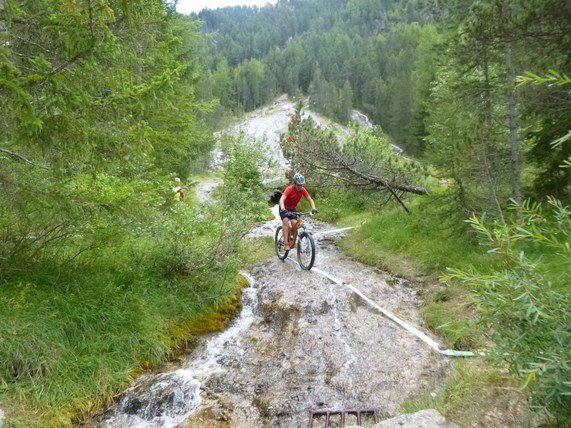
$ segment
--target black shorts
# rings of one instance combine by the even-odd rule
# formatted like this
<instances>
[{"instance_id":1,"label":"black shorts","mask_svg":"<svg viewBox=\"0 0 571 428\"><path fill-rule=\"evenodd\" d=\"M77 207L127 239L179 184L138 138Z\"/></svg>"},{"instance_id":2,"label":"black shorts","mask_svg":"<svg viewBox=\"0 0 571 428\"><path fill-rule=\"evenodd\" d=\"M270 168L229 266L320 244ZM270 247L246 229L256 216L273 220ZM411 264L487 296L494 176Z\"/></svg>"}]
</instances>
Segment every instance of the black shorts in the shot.
<instances>
[{"instance_id":1,"label":"black shorts","mask_svg":"<svg viewBox=\"0 0 571 428\"><path fill-rule=\"evenodd\" d=\"M282 220L287 217L288 218L292 220L297 220L299 217L299 215L293 212L289 211L288 211L284 214L280 209L279 213L280 217Z\"/></svg>"}]
</instances>

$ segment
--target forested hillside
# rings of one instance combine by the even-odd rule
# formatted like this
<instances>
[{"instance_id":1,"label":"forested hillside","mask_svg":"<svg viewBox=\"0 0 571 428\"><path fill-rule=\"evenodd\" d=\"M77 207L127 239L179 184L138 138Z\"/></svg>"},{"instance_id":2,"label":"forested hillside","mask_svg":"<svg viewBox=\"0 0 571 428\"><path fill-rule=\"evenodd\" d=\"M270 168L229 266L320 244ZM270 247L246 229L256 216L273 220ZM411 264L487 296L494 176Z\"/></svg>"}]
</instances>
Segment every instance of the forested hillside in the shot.
<instances>
[{"instance_id":1,"label":"forested hillside","mask_svg":"<svg viewBox=\"0 0 571 428\"><path fill-rule=\"evenodd\" d=\"M281 142L284 154L307 178L325 221L353 221L355 248L343 243L351 255L383 269L413 258L427 276L445 273L443 290L427 298L426 323L456 346L484 346L491 360L527 387L531 405L551 423L565 426L571 416L570 350L571 194L571 3L559 0L285 0L262 8L232 7L183 16L175 12L175 2L163 0L0 0L0 418L9 426L70 426L105 405L141 371L165 362L203 332L221 329L240 304L239 268L258 254L242 240L249 225L267 216L267 192L262 183L262 158L256 145L245 144L242 137L221 139L226 161L222 166L223 184L215 204L201 206L194 197L191 180L208 172L204 167L216 143L212 131L284 93L346 125L352 108L365 112L376 126L373 130L357 129L343 141L304 117L300 103ZM185 201L176 198L170 183L179 176L188 190ZM435 313L461 295L468 297L447 314ZM404 157L394 153L389 143L405 148ZM451 397L440 400L445 413Z\"/></svg>"},{"instance_id":2,"label":"forested hillside","mask_svg":"<svg viewBox=\"0 0 571 428\"><path fill-rule=\"evenodd\" d=\"M202 12L197 16L203 23L201 31L208 35L207 57L209 72L201 81L201 96L216 96L222 105L235 111L252 110L281 93L309 95L311 105L342 122L347 122L350 107L361 109L409 154L426 157L446 169L445 175L456 178L467 210L500 212L509 193L521 202L523 187L531 194L540 195L546 192L561 196L570 182L570 173L557 167L569 154L568 144L552 150L548 145L551 141L566 134L571 121L568 90L555 84L515 90L515 77L526 72L545 74L550 70L566 71L569 67L570 40L568 26L571 11L567 3L553 0L506 2L441 1L339 0L291 1L281 0L275 5L262 8L233 7ZM490 190L481 195L486 201L474 195L473 184L479 189L483 186Z\"/></svg>"}]
</instances>

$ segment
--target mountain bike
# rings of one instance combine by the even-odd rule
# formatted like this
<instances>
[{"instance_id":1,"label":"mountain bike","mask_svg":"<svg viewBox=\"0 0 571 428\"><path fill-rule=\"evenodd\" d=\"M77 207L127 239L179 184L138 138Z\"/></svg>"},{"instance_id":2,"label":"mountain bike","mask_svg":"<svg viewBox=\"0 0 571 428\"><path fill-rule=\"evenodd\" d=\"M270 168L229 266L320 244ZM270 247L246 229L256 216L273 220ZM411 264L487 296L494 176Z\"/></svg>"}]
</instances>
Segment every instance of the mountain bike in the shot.
<instances>
[{"instance_id":1,"label":"mountain bike","mask_svg":"<svg viewBox=\"0 0 571 428\"><path fill-rule=\"evenodd\" d=\"M289 229L289 233L290 249L297 248L297 259L301 268L305 270L310 270L314 264L316 251L314 239L311 233L303 225L303 217L311 216L312 212L291 212L299 217L297 220L291 220L291 225ZM283 261L287 258L290 250L285 250L285 243L282 225L279 225L275 232L275 248L278 258Z\"/></svg>"}]
</instances>

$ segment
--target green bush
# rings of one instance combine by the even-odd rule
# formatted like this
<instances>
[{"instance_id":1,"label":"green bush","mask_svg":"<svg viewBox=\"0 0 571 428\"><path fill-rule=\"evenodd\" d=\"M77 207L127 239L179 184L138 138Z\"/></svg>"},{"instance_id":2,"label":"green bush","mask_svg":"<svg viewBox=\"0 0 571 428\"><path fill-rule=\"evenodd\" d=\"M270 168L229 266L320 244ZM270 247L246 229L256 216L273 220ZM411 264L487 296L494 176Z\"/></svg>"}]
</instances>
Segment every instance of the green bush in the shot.
<instances>
[{"instance_id":1,"label":"green bush","mask_svg":"<svg viewBox=\"0 0 571 428\"><path fill-rule=\"evenodd\" d=\"M460 280L472 286L477 296L483 327L490 330L495 343L494 358L496 362L507 362L511 370L523 379L526 386L531 390L534 407L545 411L559 421L569 421L571 417L571 344L571 244L569 233L571 226L571 212L556 199L548 198L548 211L539 204L525 203L521 208L523 221L504 225L497 223L489 226L474 216L468 221L479 233L483 241L498 258L501 265L493 272L483 272L475 268L462 270L452 269L446 277Z\"/></svg>"},{"instance_id":2,"label":"green bush","mask_svg":"<svg viewBox=\"0 0 571 428\"><path fill-rule=\"evenodd\" d=\"M224 182L218 192L220 207L227 216L237 219L239 223L246 225L254 221L266 220L268 210L266 190L262 181L262 167L267 160L263 153L263 148L258 142L246 139L243 135L236 137L228 136L223 145L223 150L225 159L224 168Z\"/></svg>"}]
</instances>

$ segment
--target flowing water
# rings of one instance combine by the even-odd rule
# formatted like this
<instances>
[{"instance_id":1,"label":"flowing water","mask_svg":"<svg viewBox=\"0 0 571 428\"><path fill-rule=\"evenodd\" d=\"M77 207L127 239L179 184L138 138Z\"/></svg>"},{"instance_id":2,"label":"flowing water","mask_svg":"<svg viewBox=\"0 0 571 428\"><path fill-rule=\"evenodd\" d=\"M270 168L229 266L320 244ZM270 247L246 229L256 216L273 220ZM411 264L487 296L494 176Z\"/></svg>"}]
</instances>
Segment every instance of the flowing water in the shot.
<instances>
[{"instance_id":1,"label":"flowing water","mask_svg":"<svg viewBox=\"0 0 571 428\"><path fill-rule=\"evenodd\" d=\"M261 264L247 274L251 286L243 291L243 311L227 331L205 339L170 372L142 375L96 423L102 427L190 427L231 426L242 427L307 426L309 410L374 409L386 417L398 414L401 402L422 392L431 392L441 382L445 369L445 359L408 332L373 310L355 293L311 271L303 271L292 261L281 262L277 257ZM349 259L334 244L337 233L329 233L331 226L309 220L307 227L315 232L318 250L315 266L333 276L353 285L375 302L413 325L422 326L418 313L419 299L411 284ZM251 235L272 235L278 222L272 221L255 228Z\"/></svg>"}]
</instances>

